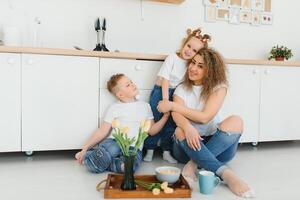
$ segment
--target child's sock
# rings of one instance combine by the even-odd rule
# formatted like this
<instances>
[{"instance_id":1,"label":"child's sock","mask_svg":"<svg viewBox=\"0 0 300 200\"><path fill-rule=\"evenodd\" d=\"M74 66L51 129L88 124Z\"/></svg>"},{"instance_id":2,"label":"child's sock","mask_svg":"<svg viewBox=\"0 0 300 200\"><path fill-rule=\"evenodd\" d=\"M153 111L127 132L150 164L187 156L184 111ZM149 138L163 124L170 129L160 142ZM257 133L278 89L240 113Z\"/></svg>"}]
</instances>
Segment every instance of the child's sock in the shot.
<instances>
[{"instance_id":1,"label":"child's sock","mask_svg":"<svg viewBox=\"0 0 300 200\"><path fill-rule=\"evenodd\" d=\"M166 161L173 164L177 163L177 160L172 157L170 151L163 151L163 160L167 160Z\"/></svg>"},{"instance_id":2,"label":"child's sock","mask_svg":"<svg viewBox=\"0 0 300 200\"><path fill-rule=\"evenodd\" d=\"M146 154L143 160L147 162L151 162L153 158L153 156L154 150L147 150Z\"/></svg>"}]
</instances>

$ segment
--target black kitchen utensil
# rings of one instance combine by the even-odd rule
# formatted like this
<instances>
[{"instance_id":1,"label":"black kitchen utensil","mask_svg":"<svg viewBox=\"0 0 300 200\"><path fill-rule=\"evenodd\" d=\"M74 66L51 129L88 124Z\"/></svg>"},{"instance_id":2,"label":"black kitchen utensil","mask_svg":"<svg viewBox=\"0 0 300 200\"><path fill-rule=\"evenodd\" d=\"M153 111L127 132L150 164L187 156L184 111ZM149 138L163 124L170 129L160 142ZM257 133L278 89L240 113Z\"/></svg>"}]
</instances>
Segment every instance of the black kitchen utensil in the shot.
<instances>
[{"instance_id":1,"label":"black kitchen utensil","mask_svg":"<svg viewBox=\"0 0 300 200\"><path fill-rule=\"evenodd\" d=\"M105 43L105 39L106 25L106 18L103 19L102 28L102 42L101 47L103 51L109 51L106 46Z\"/></svg>"},{"instance_id":2,"label":"black kitchen utensil","mask_svg":"<svg viewBox=\"0 0 300 200\"><path fill-rule=\"evenodd\" d=\"M97 41L96 48L94 48L94 51L101 51L102 49L101 43L100 40L100 33L101 31L100 20L98 17L95 21L94 26L95 30L97 33Z\"/></svg>"}]
</instances>

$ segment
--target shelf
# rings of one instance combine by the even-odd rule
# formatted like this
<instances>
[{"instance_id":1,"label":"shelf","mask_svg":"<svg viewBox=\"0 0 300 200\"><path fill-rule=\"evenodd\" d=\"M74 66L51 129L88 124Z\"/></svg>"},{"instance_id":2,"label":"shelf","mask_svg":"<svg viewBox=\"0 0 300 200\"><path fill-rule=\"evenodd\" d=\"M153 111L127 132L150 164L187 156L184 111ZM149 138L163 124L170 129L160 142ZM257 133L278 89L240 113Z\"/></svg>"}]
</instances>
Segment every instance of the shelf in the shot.
<instances>
[{"instance_id":1,"label":"shelf","mask_svg":"<svg viewBox=\"0 0 300 200\"><path fill-rule=\"evenodd\" d=\"M176 4L180 4L186 0L149 0L152 1L160 2L167 3Z\"/></svg>"}]
</instances>

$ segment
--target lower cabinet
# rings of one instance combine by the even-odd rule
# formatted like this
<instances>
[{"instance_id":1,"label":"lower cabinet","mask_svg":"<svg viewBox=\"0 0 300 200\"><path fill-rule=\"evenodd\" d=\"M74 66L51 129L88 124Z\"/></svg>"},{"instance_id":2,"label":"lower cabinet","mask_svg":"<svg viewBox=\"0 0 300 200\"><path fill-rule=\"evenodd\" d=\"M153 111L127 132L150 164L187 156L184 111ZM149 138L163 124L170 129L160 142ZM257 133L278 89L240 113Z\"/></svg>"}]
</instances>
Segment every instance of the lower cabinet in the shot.
<instances>
[{"instance_id":1,"label":"lower cabinet","mask_svg":"<svg viewBox=\"0 0 300 200\"><path fill-rule=\"evenodd\" d=\"M0 152L4 152L21 151L21 91L20 89L21 73L20 54L0 53Z\"/></svg>"},{"instance_id":2,"label":"lower cabinet","mask_svg":"<svg viewBox=\"0 0 300 200\"><path fill-rule=\"evenodd\" d=\"M24 151L60 150L67 149L79 149L99 125L99 119L103 119L107 107L117 100L106 90L106 83L110 76L116 73L124 73L136 83L140 90L140 99L149 101L150 92L155 82L157 72L163 62L137 60L71 56L0 53L0 152ZM244 121L244 132L240 142L252 142L290 140L300 140L298 112L300 114L300 78L300 67L274 66L262 66L231 64L228 71L229 79L229 89L221 113L223 119L233 114L241 116Z\"/></svg>"},{"instance_id":3,"label":"lower cabinet","mask_svg":"<svg viewBox=\"0 0 300 200\"><path fill-rule=\"evenodd\" d=\"M99 75L99 58L89 57L65 56L40 55L22 54L22 151L52 150L71 149L76 149L81 148L83 144L98 126Z\"/></svg>"},{"instance_id":4,"label":"lower cabinet","mask_svg":"<svg viewBox=\"0 0 300 200\"><path fill-rule=\"evenodd\" d=\"M261 94L260 105L260 130L259 141L269 141L292 140L299 140L300 138L299 120L300 106L300 67L277 67L269 66L263 68L261 76L262 76Z\"/></svg>"},{"instance_id":5,"label":"lower cabinet","mask_svg":"<svg viewBox=\"0 0 300 200\"><path fill-rule=\"evenodd\" d=\"M259 118L260 96L260 72L259 67L254 66L240 65L228 65L228 70L229 86L228 91L222 110L222 118L224 119L231 115L239 115L243 119L244 123L244 131L241 138L240 142L258 142L259 138Z\"/></svg>"}]
</instances>

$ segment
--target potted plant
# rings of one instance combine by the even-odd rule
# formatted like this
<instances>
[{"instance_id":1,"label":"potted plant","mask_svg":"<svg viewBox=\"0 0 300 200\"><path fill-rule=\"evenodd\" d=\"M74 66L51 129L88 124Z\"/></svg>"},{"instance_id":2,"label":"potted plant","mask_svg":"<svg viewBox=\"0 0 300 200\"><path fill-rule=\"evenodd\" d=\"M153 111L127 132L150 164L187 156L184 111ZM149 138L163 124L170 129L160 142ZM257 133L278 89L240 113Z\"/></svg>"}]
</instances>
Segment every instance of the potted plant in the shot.
<instances>
[{"instance_id":1,"label":"potted plant","mask_svg":"<svg viewBox=\"0 0 300 200\"><path fill-rule=\"evenodd\" d=\"M114 120L112 124L113 132L113 136L120 147L125 159L124 166L124 178L121 187L122 190L135 190L136 188L134 177L133 169L134 163L134 159L140 146L148 136L148 132L150 128L151 124L151 121L147 120L148 121L142 121L139 128L139 131L137 139L135 137L131 138L128 137L127 134L129 130L128 127L120 127L120 124L118 120ZM130 148L132 144L133 145L134 143L134 148Z\"/></svg>"},{"instance_id":2,"label":"potted plant","mask_svg":"<svg viewBox=\"0 0 300 200\"><path fill-rule=\"evenodd\" d=\"M277 44L277 46L273 46L270 52L270 55L268 59L270 60L274 58L275 60L279 61L283 61L285 59L287 60L293 56L292 51L291 53L291 49L288 49L288 48L284 46L280 46L280 48Z\"/></svg>"}]
</instances>

